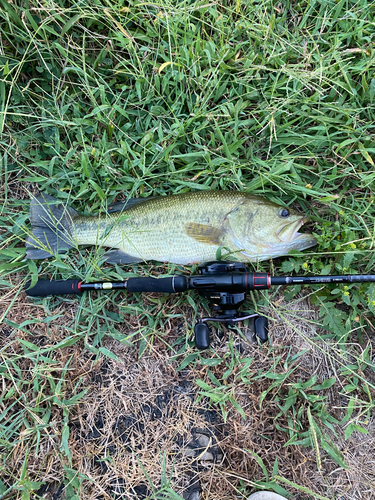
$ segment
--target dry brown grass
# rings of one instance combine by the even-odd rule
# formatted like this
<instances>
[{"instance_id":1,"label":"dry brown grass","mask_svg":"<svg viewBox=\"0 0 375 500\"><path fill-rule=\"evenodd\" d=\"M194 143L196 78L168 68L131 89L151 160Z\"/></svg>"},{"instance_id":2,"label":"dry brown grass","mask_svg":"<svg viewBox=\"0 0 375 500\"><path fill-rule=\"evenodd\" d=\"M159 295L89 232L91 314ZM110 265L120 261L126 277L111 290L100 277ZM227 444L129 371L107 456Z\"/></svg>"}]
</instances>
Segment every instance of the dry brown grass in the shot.
<instances>
[{"instance_id":1,"label":"dry brown grass","mask_svg":"<svg viewBox=\"0 0 375 500\"><path fill-rule=\"evenodd\" d=\"M342 419L344 402L340 393L340 367L342 360L335 350L335 345L317 339L317 310L303 297L287 304L280 298L275 309L270 309L272 348L236 341L241 358L252 357L251 370L253 374L269 371L276 364L279 373L293 354L306 350L294 365L296 369L283 385L271 390L260 406L260 396L272 383L271 379L260 378L249 385L240 380L235 369L226 382L232 385L232 394L244 410L246 420L229 404L227 422L223 422L220 412L203 400L196 403L199 391L193 379L207 380L207 367L200 364L178 371L177 367L183 356L174 361L164 342L157 337L139 361L136 346L128 346L110 337L106 338L104 346L117 356L118 361L101 356L97 359L86 349L82 340L71 346L54 350L50 355L51 362L42 367L27 357L19 340L29 341L45 349L63 340L69 333L68 328L77 312L78 302L74 300L60 303L52 313L61 315L49 325L42 321L49 315L41 305L34 305L22 292L11 308L8 319L17 324L31 318L39 320L20 331L3 324L1 341L2 357L8 360L20 356L18 362L24 383L5 404L14 404L7 415L7 426L16 420L25 407L32 408L37 396L32 384L38 376L45 397L52 394L48 377L58 378L68 365L59 397L66 400L86 387L87 391L80 404L69 406L71 467L83 475L80 498L84 500L100 498L141 498L152 493L151 482L156 490L160 489L163 470L171 481L173 489L182 495L199 479L204 500L244 498L255 488L255 481L264 480L264 475L252 452L259 454L270 474L276 459L279 464L279 476L327 497L344 500L374 499L374 421L368 423L369 434L353 433L349 441L343 439L343 429L336 425L337 438L331 433L336 445L342 452L349 468L344 470L322 451L322 469L318 471L316 454L313 449L285 445L289 436L275 427L275 416L279 413L278 398L285 395L289 384L317 375L318 382L333 376L338 376L338 382L328 390L327 407L334 416ZM54 404L50 424L42 433L38 445L34 435L21 424L11 453L2 450L7 459L1 475L7 485L17 476L26 456L29 479L48 483L43 494L45 498L59 498L63 493L60 482L69 461L61 449L61 435L64 412L62 405ZM220 357L228 352L227 340L214 335L213 344ZM313 498L308 493L283 485L300 500ZM121 330L130 333L139 326L133 317L132 324L120 325ZM168 340L172 341L178 318L168 324ZM210 369L219 380L226 368L221 364ZM9 390L13 381L3 377L3 390ZM39 413L29 418L30 423L40 420ZM1 305L5 307L12 296L8 295ZM287 421L281 417L277 422L287 426Z\"/></svg>"}]
</instances>

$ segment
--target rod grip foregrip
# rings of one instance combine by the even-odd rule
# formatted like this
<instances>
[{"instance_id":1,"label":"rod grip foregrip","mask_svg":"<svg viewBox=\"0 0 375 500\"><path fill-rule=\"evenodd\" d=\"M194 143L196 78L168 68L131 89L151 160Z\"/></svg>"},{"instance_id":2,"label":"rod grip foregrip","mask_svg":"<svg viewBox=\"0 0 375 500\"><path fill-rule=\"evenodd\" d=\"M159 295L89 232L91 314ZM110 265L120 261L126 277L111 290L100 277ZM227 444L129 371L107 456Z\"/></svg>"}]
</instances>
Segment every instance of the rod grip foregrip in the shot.
<instances>
[{"instance_id":1,"label":"rod grip foregrip","mask_svg":"<svg viewBox=\"0 0 375 500\"><path fill-rule=\"evenodd\" d=\"M82 293L79 288L79 284L81 280L77 279L72 280L40 280L31 288L30 288L31 281L28 281L25 286L26 294L33 297L53 295L75 294Z\"/></svg>"},{"instance_id":2,"label":"rod grip foregrip","mask_svg":"<svg viewBox=\"0 0 375 500\"><path fill-rule=\"evenodd\" d=\"M129 278L126 283L126 289L131 292L149 292L172 293L182 292L188 290L187 281L186 277L182 276L171 276L173 277L162 278L140 277Z\"/></svg>"}]
</instances>

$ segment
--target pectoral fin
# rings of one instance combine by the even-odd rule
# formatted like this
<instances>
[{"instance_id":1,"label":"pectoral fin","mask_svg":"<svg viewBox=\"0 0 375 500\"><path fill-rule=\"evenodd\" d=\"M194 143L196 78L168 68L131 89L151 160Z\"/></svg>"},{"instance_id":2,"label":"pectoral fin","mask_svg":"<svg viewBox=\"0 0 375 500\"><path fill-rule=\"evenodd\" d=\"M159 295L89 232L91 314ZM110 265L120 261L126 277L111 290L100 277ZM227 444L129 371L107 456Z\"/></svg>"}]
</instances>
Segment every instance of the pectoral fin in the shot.
<instances>
[{"instance_id":1,"label":"pectoral fin","mask_svg":"<svg viewBox=\"0 0 375 500\"><path fill-rule=\"evenodd\" d=\"M222 239L225 233L224 229L219 229L212 226L203 224L195 223L187 223L184 227L184 232L189 236L202 243L220 245Z\"/></svg>"}]
</instances>

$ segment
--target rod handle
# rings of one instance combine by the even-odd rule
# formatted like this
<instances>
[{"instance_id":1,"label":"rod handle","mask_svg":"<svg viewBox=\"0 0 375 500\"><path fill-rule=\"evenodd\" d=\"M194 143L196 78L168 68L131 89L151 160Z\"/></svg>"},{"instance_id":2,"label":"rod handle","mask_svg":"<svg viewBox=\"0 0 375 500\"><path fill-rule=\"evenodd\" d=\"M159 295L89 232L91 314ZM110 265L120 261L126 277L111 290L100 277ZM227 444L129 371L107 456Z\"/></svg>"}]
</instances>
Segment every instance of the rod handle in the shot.
<instances>
[{"instance_id":1,"label":"rod handle","mask_svg":"<svg viewBox=\"0 0 375 500\"><path fill-rule=\"evenodd\" d=\"M173 277L162 278L140 277L129 278L126 283L126 289L132 293L137 292L149 292L170 293L174 293L186 291L188 288L188 282L186 276L171 276Z\"/></svg>"},{"instance_id":2,"label":"rod handle","mask_svg":"<svg viewBox=\"0 0 375 500\"><path fill-rule=\"evenodd\" d=\"M34 287L30 288L31 281L28 281L25 286L26 294L33 297L53 295L72 294L77 294L81 293L79 288L79 284L81 280L77 279L72 280L39 280Z\"/></svg>"}]
</instances>

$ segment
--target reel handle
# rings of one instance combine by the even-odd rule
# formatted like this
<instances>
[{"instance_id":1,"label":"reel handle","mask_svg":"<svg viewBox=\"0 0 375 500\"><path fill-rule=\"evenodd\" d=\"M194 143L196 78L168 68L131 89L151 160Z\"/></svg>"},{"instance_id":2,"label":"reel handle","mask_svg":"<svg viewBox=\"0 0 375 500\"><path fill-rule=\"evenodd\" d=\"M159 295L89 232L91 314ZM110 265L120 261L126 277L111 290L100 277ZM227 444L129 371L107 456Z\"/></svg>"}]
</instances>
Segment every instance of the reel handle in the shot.
<instances>
[{"instance_id":1,"label":"reel handle","mask_svg":"<svg viewBox=\"0 0 375 500\"><path fill-rule=\"evenodd\" d=\"M199 323L199 322L195 325L194 329L195 337L195 345L197 349L202 350L208 349L210 344L210 333L208 325L205 323Z\"/></svg>"},{"instance_id":2,"label":"reel handle","mask_svg":"<svg viewBox=\"0 0 375 500\"><path fill-rule=\"evenodd\" d=\"M226 322L224 323L232 324L245 319L250 319L250 328L254 334L253 339L258 338L262 344L268 341L268 334L269 330L268 325L268 319L265 317L257 314L253 314L246 317L228 318L219 317L205 318L200 319L194 328L195 340L195 345L197 349L202 350L208 349L210 345L210 331L206 322L211 321Z\"/></svg>"}]
</instances>

